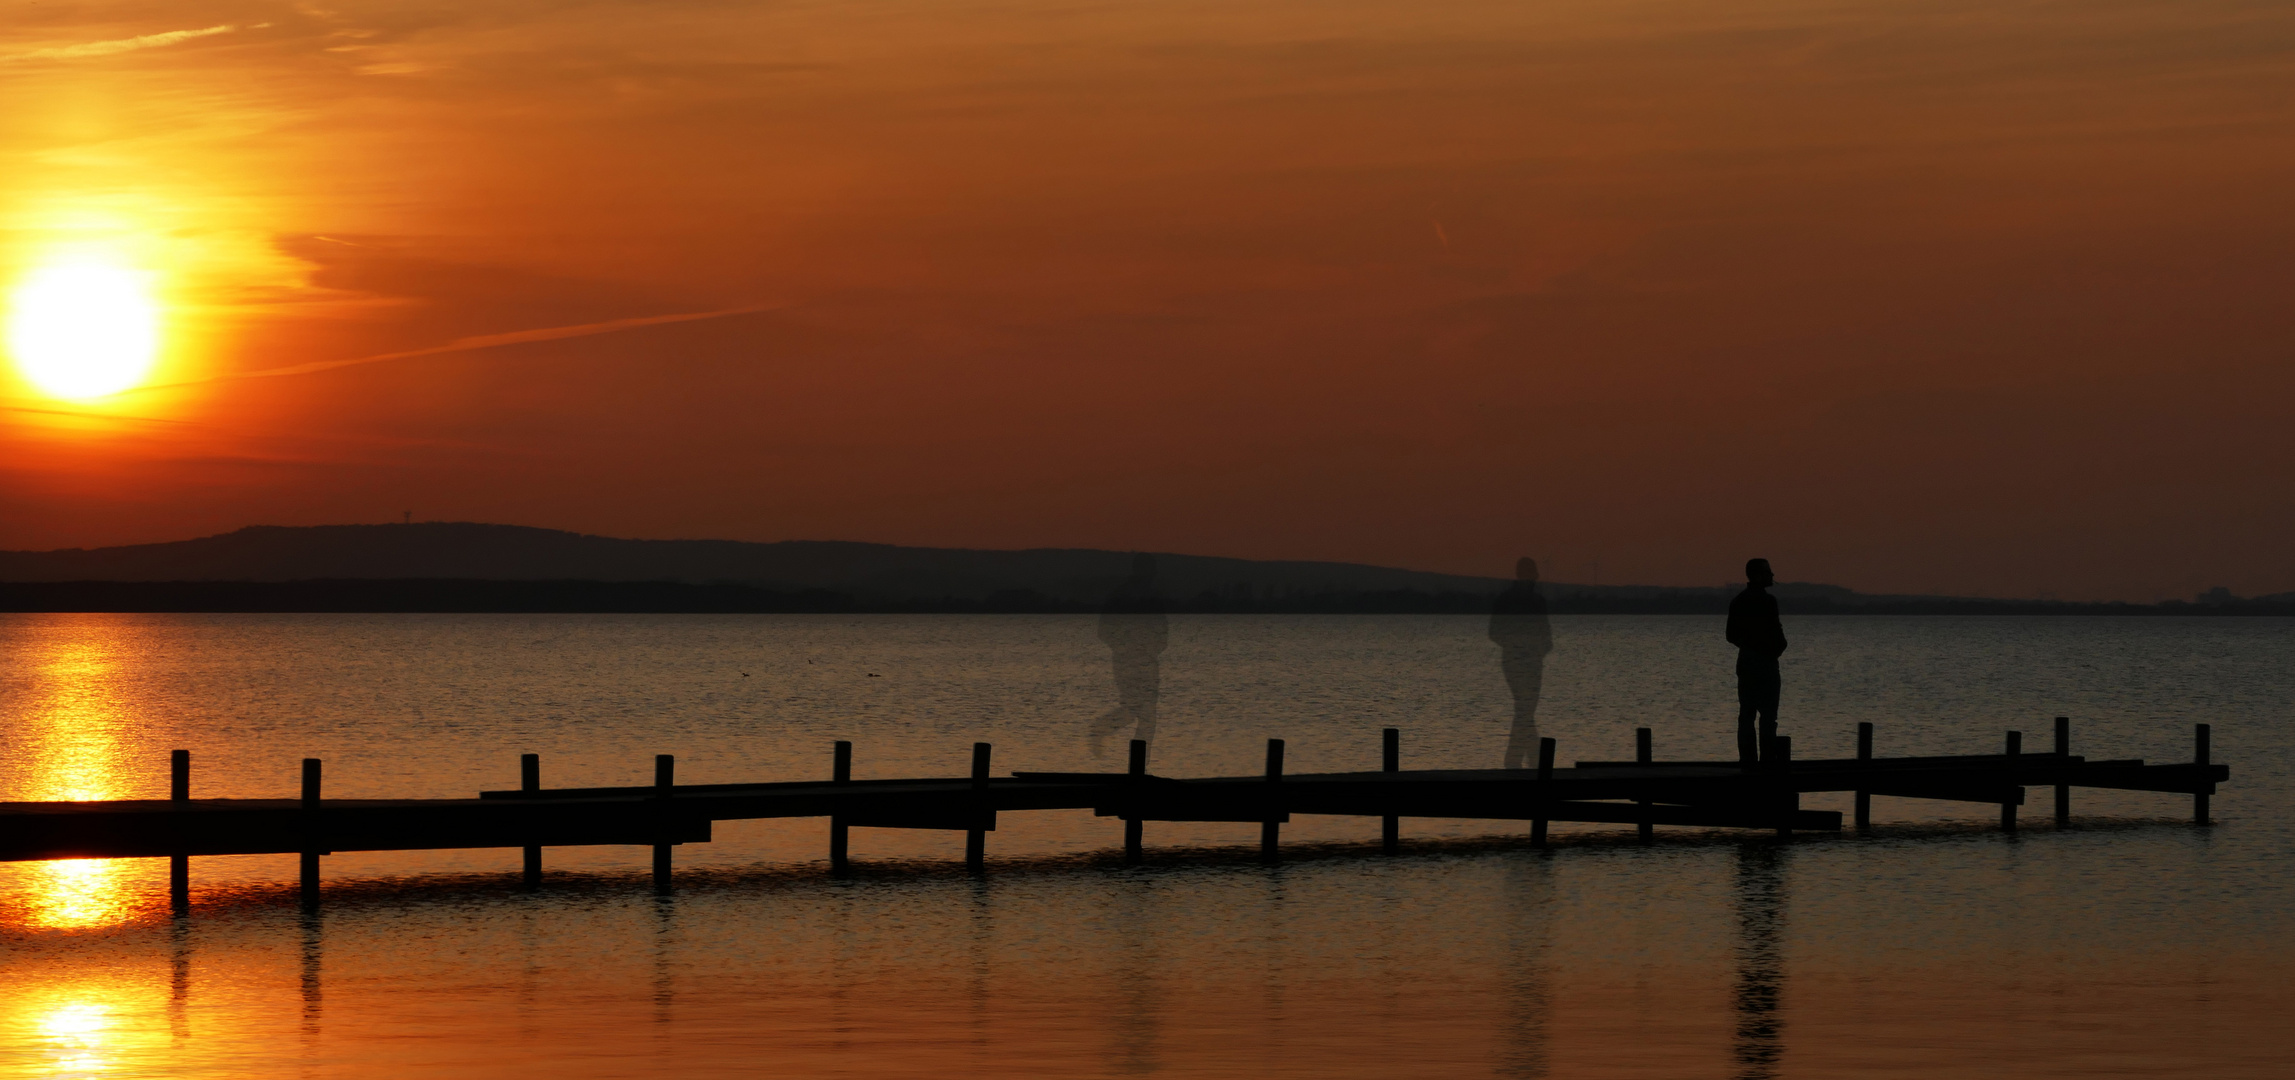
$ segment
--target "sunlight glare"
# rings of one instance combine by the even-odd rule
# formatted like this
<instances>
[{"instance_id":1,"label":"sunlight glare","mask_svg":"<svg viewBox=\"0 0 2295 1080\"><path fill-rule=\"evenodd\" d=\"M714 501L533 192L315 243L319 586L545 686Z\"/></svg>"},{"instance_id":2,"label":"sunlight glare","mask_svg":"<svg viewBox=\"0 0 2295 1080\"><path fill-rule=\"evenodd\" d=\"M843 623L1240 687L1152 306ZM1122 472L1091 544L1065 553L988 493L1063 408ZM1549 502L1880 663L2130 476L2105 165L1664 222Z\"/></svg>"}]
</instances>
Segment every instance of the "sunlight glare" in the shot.
<instances>
[{"instance_id":1,"label":"sunlight glare","mask_svg":"<svg viewBox=\"0 0 2295 1080\"><path fill-rule=\"evenodd\" d=\"M111 1009L102 1003L75 1002L57 1008L40 1018L39 1027L49 1053L48 1074L55 1076L88 1076L107 1071L109 1064L103 1053L108 1030L112 1025Z\"/></svg>"},{"instance_id":2,"label":"sunlight glare","mask_svg":"<svg viewBox=\"0 0 2295 1080\"><path fill-rule=\"evenodd\" d=\"M32 271L20 282L12 297L8 346L21 373L44 393L62 399L83 400L107 396L135 387L152 368L159 346L159 312L145 273L99 256L81 256L50 263Z\"/></svg>"}]
</instances>

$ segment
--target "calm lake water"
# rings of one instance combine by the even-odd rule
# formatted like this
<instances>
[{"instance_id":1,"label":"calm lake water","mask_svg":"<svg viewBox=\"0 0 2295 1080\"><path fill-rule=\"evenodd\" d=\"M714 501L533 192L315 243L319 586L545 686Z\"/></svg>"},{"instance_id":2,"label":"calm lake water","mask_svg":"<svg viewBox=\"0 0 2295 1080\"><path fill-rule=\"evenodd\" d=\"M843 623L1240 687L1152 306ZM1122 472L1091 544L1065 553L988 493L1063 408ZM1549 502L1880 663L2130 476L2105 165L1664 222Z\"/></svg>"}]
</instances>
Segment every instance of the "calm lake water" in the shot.
<instances>
[{"instance_id":1,"label":"calm lake water","mask_svg":"<svg viewBox=\"0 0 2295 1080\"><path fill-rule=\"evenodd\" d=\"M654 897L641 848L550 849L545 891L518 892L516 850L329 856L322 913L298 910L293 856L195 859L192 916L168 916L164 859L0 865L0 1075L48 1077L745 1076L2282 1077L2289 1069L2295 964L2295 620L1791 618L1782 725L1800 756L1848 756L1859 720L1877 724L1880 753L1994 753L2011 727L2045 750L2053 715L2072 715L2076 753L2187 761L2195 722L2214 724L2215 758L2232 767L2209 830L2188 826L2188 796L2079 792L2070 830L2050 827L2041 788L2014 838L1988 806L1876 799L1877 835L1796 838L1681 830L1639 847L1628 829L1559 826L1553 851L1527 850L1520 824L1406 820L1406 854L1378 857L1375 820L1294 818L1282 867L1255 864L1256 825L1149 825L1149 866L1120 867L1121 824L1083 812L1005 815L981 879L961 872L962 834L854 830L855 876L828 878L823 821L721 823L715 843L679 847L677 895ZM325 758L328 796L457 796L516 784L519 753L539 752L548 785L650 783L652 754L676 753L681 783L824 777L835 738L856 742L856 776L961 775L975 739L994 742L998 770L1121 767L1092 759L1085 728L1117 701L1108 655L1089 616L0 616L0 799L164 798L168 749L192 750L197 796L291 797L302 756ZM1178 616L1164 656L1155 771L1171 775L1254 774L1267 736L1285 737L1293 771L1376 768L1380 727L1402 727L1406 767L1497 765L1512 707L1483 619L1441 617ZM1733 753L1732 657L1713 617L1557 617L1539 717L1564 759L1629 757L1634 726L1653 726L1661 759Z\"/></svg>"}]
</instances>

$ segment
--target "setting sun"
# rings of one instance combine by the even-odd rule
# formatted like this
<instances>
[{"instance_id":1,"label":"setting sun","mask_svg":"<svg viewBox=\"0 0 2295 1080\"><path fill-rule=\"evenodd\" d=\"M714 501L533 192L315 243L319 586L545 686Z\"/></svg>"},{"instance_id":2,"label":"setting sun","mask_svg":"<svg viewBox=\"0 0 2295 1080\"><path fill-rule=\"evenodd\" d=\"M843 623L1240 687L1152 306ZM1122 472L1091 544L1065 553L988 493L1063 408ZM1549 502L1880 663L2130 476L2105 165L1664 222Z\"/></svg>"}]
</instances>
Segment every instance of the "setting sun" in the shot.
<instances>
[{"instance_id":1,"label":"setting sun","mask_svg":"<svg viewBox=\"0 0 2295 1080\"><path fill-rule=\"evenodd\" d=\"M152 368L159 344L159 315L145 273L94 257L53 263L30 272L14 289L9 312L8 347L20 373L43 392L58 398L81 400L107 396L136 386Z\"/></svg>"}]
</instances>

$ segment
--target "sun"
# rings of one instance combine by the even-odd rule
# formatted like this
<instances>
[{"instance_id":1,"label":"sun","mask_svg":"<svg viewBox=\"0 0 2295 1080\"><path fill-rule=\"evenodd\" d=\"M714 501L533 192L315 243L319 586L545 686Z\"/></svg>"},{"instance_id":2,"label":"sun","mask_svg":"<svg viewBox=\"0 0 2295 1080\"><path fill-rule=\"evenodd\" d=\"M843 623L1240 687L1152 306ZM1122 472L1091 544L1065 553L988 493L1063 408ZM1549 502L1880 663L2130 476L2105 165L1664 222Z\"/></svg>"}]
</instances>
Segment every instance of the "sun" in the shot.
<instances>
[{"instance_id":1,"label":"sun","mask_svg":"<svg viewBox=\"0 0 2295 1080\"><path fill-rule=\"evenodd\" d=\"M9 311L8 348L21 374L44 393L62 399L85 400L108 396L135 387L146 377L156 360L160 336L159 307L152 294L148 275L129 266L99 257L85 256L59 260L33 270L14 288Z\"/></svg>"}]
</instances>

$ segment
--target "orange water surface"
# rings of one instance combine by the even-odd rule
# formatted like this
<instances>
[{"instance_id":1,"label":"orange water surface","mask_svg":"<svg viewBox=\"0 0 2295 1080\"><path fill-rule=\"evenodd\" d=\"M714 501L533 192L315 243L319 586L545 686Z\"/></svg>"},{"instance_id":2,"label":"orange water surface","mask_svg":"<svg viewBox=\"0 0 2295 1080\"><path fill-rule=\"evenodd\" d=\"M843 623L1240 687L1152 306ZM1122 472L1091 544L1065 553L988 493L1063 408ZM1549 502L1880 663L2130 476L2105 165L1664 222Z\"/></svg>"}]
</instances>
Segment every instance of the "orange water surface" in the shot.
<instances>
[{"instance_id":1,"label":"orange water surface","mask_svg":"<svg viewBox=\"0 0 2295 1080\"><path fill-rule=\"evenodd\" d=\"M2275 710L2289 690L2291 626L2260 620L1865 619L1803 620L1787 725L1820 752L1870 718L1890 751L1935 752L1995 737L2001 709L2072 712L2090 753L2172 760L2194 716L2209 716L2232 774L2209 830L2187 825L2188 799L2083 791L2074 826L1999 834L1989 810L1882 800L1877 834L1792 841L1684 830L1647 847L1591 826L1534 852L1506 825L1408 821L1402 857L1376 855L1374 822L1298 818L1283 866L1256 865L1253 826L1151 825L1149 865L1121 867L1110 823L1081 812L1004 817L984 877L966 876L950 835L857 830L853 877L827 876L819 821L725 823L712 843L682 846L675 894L651 895L642 849L552 849L543 891L518 890L515 851L333 855L317 912L298 908L292 857L197 858L190 914L169 915L163 859L0 865L0 1076L834 1076L2273 1077L2289 1058L2289 742ZM856 740L866 776L958 771L973 737L993 739L1010 767L1091 767L1084 724L1114 692L1089 617L10 616L1 777L11 798L158 794L169 747L191 747L200 795L280 795L303 752L323 755L342 794L453 795L508 782L520 749L541 751L553 782L628 781L655 748L678 752L699 781L814 775L831 736ZM1508 720L1504 681L1477 620L1440 617L1175 617L1158 766L1178 775L1242 771L1259 738L1285 736L1305 770L1375 755L1378 727L1405 727L1408 764L1474 764L1499 753ZM1558 617L1541 724L1594 757L1646 722L1685 757L1723 751L1701 619Z\"/></svg>"}]
</instances>

